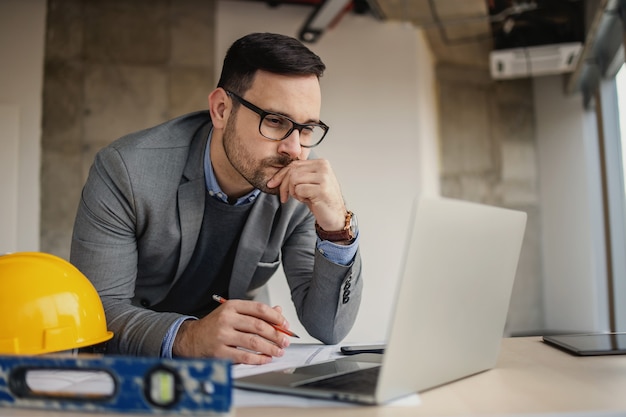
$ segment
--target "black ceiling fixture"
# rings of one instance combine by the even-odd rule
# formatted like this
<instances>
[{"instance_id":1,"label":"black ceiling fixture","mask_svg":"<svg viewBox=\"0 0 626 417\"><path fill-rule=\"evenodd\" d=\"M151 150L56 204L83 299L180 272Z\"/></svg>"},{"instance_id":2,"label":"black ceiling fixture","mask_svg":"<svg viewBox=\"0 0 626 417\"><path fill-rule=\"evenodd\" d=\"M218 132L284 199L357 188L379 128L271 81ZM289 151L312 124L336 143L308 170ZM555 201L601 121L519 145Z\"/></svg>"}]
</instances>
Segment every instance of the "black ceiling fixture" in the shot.
<instances>
[{"instance_id":1,"label":"black ceiling fixture","mask_svg":"<svg viewBox=\"0 0 626 417\"><path fill-rule=\"evenodd\" d=\"M585 34L584 9L584 0L486 0L488 7L494 44L494 49L506 49L575 42L584 42Z\"/></svg>"},{"instance_id":2,"label":"black ceiling fixture","mask_svg":"<svg viewBox=\"0 0 626 417\"><path fill-rule=\"evenodd\" d=\"M305 42L314 43L320 38L325 31L335 26L344 15L349 12L360 14L365 14L370 12L370 8L367 0L255 0L267 4L271 7L278 7L282 5L299 5L313 7L312 10L298 34L299 39Z\"/></svg>"}]
</instances>

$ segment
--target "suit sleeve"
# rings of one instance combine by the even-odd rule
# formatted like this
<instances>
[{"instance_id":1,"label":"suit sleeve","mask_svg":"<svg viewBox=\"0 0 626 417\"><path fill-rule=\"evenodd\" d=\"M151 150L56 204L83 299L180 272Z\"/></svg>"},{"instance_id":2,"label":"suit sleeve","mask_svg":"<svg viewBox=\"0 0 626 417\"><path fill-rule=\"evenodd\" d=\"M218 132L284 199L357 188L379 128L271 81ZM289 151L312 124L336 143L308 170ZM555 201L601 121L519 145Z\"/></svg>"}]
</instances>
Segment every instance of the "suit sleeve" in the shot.
<instances>
[{"instance_id":1,"label":"suit sleeve","mask_svg":"<svg viewBox=\"0 0 626 417\"><path fill-rule=\"evenodd\" d=\"M345 338L355 322L361 300L362 288L362 273L360 251L358 251L349 265L342 265L329 261L315 246L314 216L310 215L299 224L287 240L283 248L283 265L290 288L292 298L300 321L310 335L327 344L336 344Z\"/></svg>"},{"instance_id":2,"label":"suit sleeve","mask_svg":"<svg viewBox=\"0 0 626 417\"><path fill-rule=\"evenodd\" d=\"M106 148L97 155L82 193L75 221L72 239L70 262L88 277L97 290L103 302L109 330L114 331L114 337L107 345L108 352L134 355L159 356L162 342L168 328L181 315L170 313L158 313L130 304L134 295L137 276L138 255L135 200L133 194L133 189L125 162L115 148Z\"/></svg>"}]
</instances>

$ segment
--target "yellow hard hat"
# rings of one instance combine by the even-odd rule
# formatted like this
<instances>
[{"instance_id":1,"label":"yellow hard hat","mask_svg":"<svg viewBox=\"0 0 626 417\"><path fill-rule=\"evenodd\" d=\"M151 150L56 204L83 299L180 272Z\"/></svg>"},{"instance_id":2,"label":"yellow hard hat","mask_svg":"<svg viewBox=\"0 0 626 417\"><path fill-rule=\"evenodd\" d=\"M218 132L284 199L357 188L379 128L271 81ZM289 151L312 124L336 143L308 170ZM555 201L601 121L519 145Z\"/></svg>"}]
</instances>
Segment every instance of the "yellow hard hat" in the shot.
<instances>
[{"instance_id":1,"label":"yellow hard hat","mask_svg":"<svg viewBox=\"0 0 626 417\"><path fill-rule=\"evenodd\" d=\"M112 338L113 333L107 330L105 314L99 295L91 283L78 269L68 262L53 255L37 252L20 252L0 256L0 354L19 354L32 355L63 351L102 343Z\"/></svg>"}]
</instances>

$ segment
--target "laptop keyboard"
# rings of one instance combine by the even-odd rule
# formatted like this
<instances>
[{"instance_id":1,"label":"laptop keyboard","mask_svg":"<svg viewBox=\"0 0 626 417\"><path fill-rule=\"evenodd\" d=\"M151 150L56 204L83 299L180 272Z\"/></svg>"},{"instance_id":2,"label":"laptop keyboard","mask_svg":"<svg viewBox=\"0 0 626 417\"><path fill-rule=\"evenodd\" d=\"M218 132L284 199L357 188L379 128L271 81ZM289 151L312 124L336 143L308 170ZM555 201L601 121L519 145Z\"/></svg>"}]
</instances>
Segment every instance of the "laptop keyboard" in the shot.
<instances>
[{"instance_id":1,"label":"laptop keyboard","mask_svg":"<svg viewBox=\"0 0 626 417\"><path fill-rule=\"evenodd\" d=\"M347 392L364 393L373 393L377 383L380 367L376 366L358 371L331 377L321 380L311 382L300 385L302 387L329 390L335 390Z\"/></svg>"}]
</instances>

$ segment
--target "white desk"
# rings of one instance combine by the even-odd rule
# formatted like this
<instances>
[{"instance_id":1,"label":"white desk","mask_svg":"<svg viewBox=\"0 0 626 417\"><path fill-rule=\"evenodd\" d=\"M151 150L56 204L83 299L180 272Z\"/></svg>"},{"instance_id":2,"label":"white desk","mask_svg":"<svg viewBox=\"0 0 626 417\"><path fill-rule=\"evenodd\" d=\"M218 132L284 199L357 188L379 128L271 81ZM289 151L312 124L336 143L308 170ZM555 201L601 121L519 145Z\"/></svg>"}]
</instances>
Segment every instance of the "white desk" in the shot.
<instances>
[{"instance_id":1,"label":"white desk","mask_svg":"<svg viewBox=\"0 0 626 417\"><path fill-rule=\"evenodd\" d=\"M594 357L577 357L544 344L539 337L527 338L512 338L504 340L499 360L496 368L465 379L420 393L422 404L412 408L392 407L371 407L310 409L267 408L237 409L234 414L238 417L286 417L296 415L300 417L328 417L341 416L345 417L396 416L438 416L524 414L539 413L574 413L600 411L626 413L626 355Z\"/></svg>"},{"instance_id":2,"label":"white desk","mask_svg":"<svg viewBox=\"0 0 626 417\"><path fill-rule=\"evenodd\" d=\"M495 369L420 393L422 404L414 407L371 407L365 406L326 408L234 408L231 414L236 417L333 417L442 416L516 415L542 413L574 413L579 416L602 414L609 415L626 414L626 355L593 357L577 357L543 344L538 337L526 338L512 338L504 340L499 360ZM61 413L22 409L0 408L0 417L15 416L69 417L81 415L77 413ZM111 415L98 413L89 416L111 417Z\"/></svg>"}]
</instances>

